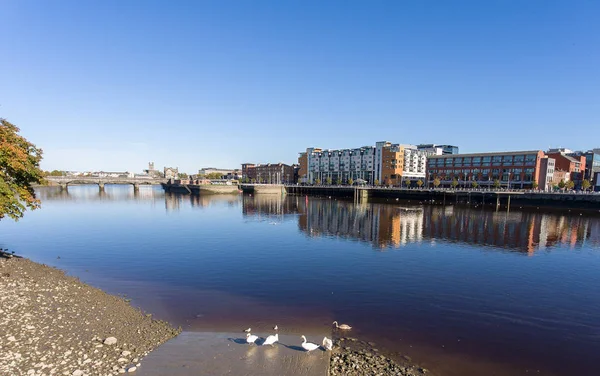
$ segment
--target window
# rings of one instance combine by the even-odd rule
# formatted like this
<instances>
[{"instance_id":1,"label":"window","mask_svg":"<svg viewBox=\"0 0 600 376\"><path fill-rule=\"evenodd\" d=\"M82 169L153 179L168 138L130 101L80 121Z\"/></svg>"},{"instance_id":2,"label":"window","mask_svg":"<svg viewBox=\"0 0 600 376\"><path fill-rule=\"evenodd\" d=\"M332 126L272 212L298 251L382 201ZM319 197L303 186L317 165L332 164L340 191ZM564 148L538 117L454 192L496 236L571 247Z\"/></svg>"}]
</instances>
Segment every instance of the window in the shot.
<instances>
[{"instance_id":1,"label":"window","mask_svg":"<svg viewBox=\"0 0 600 376\"><path fill-rule=\"evenodd\" d=\"M480 164L481 162L481 157L473 157L472 162L474 164Z\"/></svg>"},{"instance_id":2,"label":"window","mask_svg":"<svg viewBox=\"0 0 600 376\"><path fill-rule=\"evenodd\" d=\"M518 156L514 156L514 163L517 164L518 162L521 163L523 162L525 157L522 155L516 155Z\"/></svg>"},{"instance_id":3,"label":"window","mask_svg":"<svg viewBox=\"0 0 600 376\"><path fill-rule=\"evenodd\" d=\"M503 159L504 164L512 164L513 160L513 156L504 156Z\"/></svg>"}]
</instances>

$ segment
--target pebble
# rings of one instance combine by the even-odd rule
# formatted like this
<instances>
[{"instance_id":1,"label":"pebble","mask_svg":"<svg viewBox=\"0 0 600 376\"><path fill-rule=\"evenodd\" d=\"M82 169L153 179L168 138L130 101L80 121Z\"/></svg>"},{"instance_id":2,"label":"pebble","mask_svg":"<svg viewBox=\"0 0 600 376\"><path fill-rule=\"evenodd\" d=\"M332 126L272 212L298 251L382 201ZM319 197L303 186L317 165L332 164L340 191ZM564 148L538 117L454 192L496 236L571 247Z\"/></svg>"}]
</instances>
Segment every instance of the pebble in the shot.
<instances>
[{"instance_id":1,"label":"pebble","mask_svg":"<svg viewBox=\"0 0 600 376\"><path fill-rule=\"evenodd\" d=\"M114 337L109 337L105 339L103 343L106 345L113 345L117 343L117 339Z\"/></svg>"},{"instance_id":2,"label":"pebble","mask_svg":"<svg viewBox=\"0 0 600 376\"><path fill-rule=\"evenodd\" d=\"M131 354L131 352L129 351L122 351L121 354L123 356L127 356Z\"/></svg>"},{"instance_id":3,"label":"pebble","mask_svg":"<svg viewBox=\"0 0 600 376\"><path fill-rule=\"evenodd\" d=\"M137 369L137 367L135 366L133 366L127 369L128 374L130 372L135 372Z\"/></svg>"},{"instance_id":4,"label":"pebble","mask_svg":"<svg viewBox=\"0 0 600 376\"><path fill-rule=\"evenodd\" d=\"M72 376L83 376L84 374L85 373L81 370L75 370L74 372L73 370Z\"/></svg>"}]
</instances>

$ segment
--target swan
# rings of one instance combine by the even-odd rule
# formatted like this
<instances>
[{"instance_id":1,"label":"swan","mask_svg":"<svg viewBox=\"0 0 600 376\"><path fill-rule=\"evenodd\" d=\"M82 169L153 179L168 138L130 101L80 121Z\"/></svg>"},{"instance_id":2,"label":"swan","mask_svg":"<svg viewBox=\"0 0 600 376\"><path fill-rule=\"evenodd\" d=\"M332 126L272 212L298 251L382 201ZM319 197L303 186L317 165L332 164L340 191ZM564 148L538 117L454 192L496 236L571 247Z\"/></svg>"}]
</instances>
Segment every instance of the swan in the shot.
<instances>
[{"instance_id":1,"label":"swan","mask_svg":"<svg viewBox=\"0 0 600 376\"><path fill-rule=\"evenodd\" d=\"M308 352L309 352L318 348L320 346L314 343L307 342L306 338L303 334L301 337L303 340L302 344L300 345Z\"/></svg>"},{"instance_id":2,"label":"swan","mask_svg":"<svg viewBox=\"0 0 600 376\"><path fill-rule=\"evenodd\" d=\"M335 321L331 324L335 324L337 329L348 330L352 329L352 327L346 324L337 325L339 324L337 323L339 322Z\"/></svg>"},{"instance_id":3,"label":"swan","mask_svg":"<svg viewBox=\"0 0 600 376\"><path fill-rule=\"evenodd\" d=\"M248 328L244 330L244 332L249 333L251 332L251 328Z\"/></svg>"},{"instance_id":4,"label":"swan","mask_svg":"<svg viewBox=\"0 0 600 376\"><path fill-rule=\"evenodd\" d=\"M273 344L279 340L278 335L279 334L274 334L276 335L271 335L267 337L262 345L269 345L273 346Z\"/></svg>"},{"instance_id":5,"label":"swan","mask_svg":"<svg viewBox=\"0 0 600 376\"><path fill-rule=\"evenodd\" d=\"M255 343L255 342L258 338L258 336L247 333L246 338L246 342L250 344L251 343Z\"/></svg>"},{"instance_id":6,"label":"swan","mask_svg":"<svg viewBox=\"0 0 600 376\"><path fill-rule=\"evenodd\" d=\"M332 340L326 337L324 337L322 344L324 348L331 351L333 347L333 344Z\"/></svg>"},{"instance_id":7,"label":"swan","mask_svg":"<svg viewBox=\"0 0 600 376\"><path fill-rule=\"evenodd\" d=\"M275 330L278 330L278 325L276 325L272 328Z\"/></svg>"}]
</instances>

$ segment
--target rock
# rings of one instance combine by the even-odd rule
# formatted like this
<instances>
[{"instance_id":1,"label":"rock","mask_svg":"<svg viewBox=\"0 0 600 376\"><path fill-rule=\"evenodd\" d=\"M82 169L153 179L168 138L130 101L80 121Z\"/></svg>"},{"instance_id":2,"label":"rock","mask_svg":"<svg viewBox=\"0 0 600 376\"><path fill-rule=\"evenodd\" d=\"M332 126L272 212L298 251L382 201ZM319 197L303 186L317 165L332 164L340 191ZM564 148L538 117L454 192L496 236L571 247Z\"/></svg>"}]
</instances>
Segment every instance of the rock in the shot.
<instances>
[{"instance_id":1,"label":"rock","mask_svg":"<svg viewBox=\"0 0 600 376\"><path fill-rule=\"evenodd\" d=\"M129 373L132 372L134 372L138 369L137 368L136 366L133 366L127 369L128 374Z\"/></svg>"},{"instance_id":2,"label":"rock","mask_svg":"<svg viewBox=\"0 0 600 376\"><path fill-rule=\"evenodd\" d=\"M85 373L81 370L76 370L70 375L75 376L83 376L84 374Z\"/></svg>"},{"instance_id":3,"label":"rock","mask_svg":"<svg viewBox=\"0 0 600 376\"><path fill-rule=\"evenodd\" d=\"M125 358L119 358L117 361L120 363L128 362L129 361Z\"/></svg>"},{"instance_id":4,"label":"rock","mask_svg":"<svg viewBox=\"0 0 600 376\"><path fill-rule=\"evenodd\" d=\"M105 339L103 343L106 345L113 345L117 343L117 339L114 337L109 337Z\"/></svg>"},{"instance_id":5,"label":"rock","mask_svg":"<svg viewBox=\"0 0 600 376\"><path fill-rule=\"evenodd\" d=\"M131 354L131 352L129 351L122 351L121 354L123 356L127 356Z\"/></svg>"},{"instance_id":6,"label":"rock","mask_svg":"<svg viewBox=\"0 0 600 376\"><path fill-rule=\"evenodd\" d=\"M6 339L8 339L8 341L12 342L16 341L16 338L14 336L10 336Z\"/></svg>"}]
</instances>

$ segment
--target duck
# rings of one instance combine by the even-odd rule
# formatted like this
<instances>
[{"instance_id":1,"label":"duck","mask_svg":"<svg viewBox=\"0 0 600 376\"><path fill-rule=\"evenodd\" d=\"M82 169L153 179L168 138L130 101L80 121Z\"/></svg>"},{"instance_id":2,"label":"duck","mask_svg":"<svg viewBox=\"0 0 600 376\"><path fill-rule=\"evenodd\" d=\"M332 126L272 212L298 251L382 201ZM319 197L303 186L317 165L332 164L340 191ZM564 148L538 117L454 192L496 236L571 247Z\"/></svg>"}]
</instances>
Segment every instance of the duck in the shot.
<instances>
[{"instance_id":1,"label":"duck","mask_svg":"<svg viewBox=\"0 0 600 376\"><path fill-rule=\"evenodd\" d=\"M251 332L251 328L248 328L244 330L244 332L249 333Z\"/></svg>"},{"instance_id":2,"label":"duck","mask_svg":"<svg viewBox=\"0 0 600 376\"><path fill-rule=\"evenodd\" d=\"M258 338L258 336L254 335L250 334L252 333L247 333L246 338L246 342L250 344L255 342Z\"/></svg>"},{"instance_id":3,"label":"duck","mask_svg":"<svg viewBox=\"0 0 600 376\"><path fill-rule=\"evenodd\" d=\"M337 323L339 322L335 321L331 324L335 324L337 329L348 330L352 329L352 327L346 324L337 325L339 324Z\"/></svg>"},{"instance_id":4,"label":"duck","mask_svg":"<svg viewBox=\"0 0 600 376\"><path fill-rule=\"evenodd\" d=\"M330 351L331 351L333 347L333 343L332 340L324 336L322 344L324 348Z\"/></svg>"},{"instance_id":5,"label":"duck","mask_svg":"<svg viewBox=\"0 0 600 376\"><path fill-rule=\"evenodd\" d=\"M271 335L267 337L262 345L269 345L273 346L273 344L279 340L278 335L279 334L274 334L276 335Z\"/></svg>"},{"instance_id":6,"label":"duck","mask_svg":"<svg viewBox=\"0 0 600 376\"><path fill-rule=\"evenodd\" d=\"M320 346L314 343L307 342L307 340L305 336L303 335L300 337L304 340L303 341L301 345L307 352L309 352L318 348Z\"/></svg>"}]
</instances>

